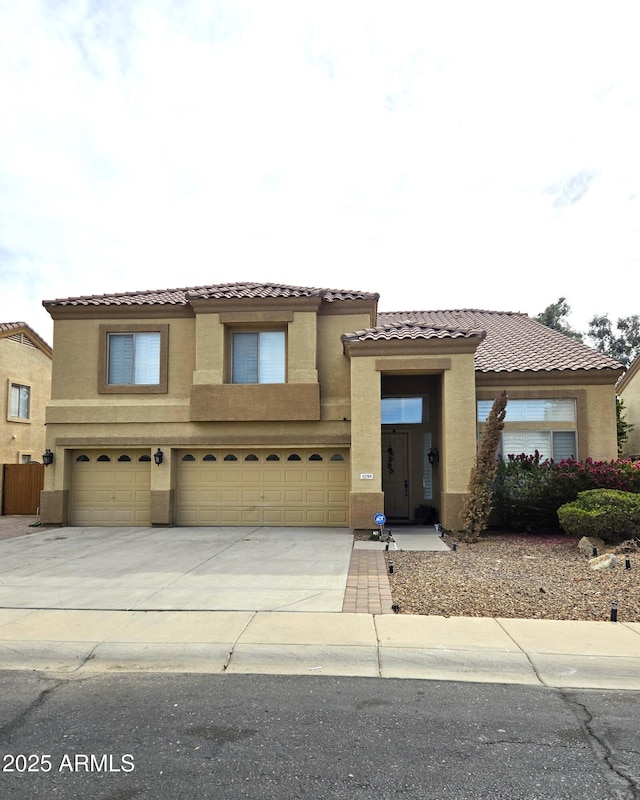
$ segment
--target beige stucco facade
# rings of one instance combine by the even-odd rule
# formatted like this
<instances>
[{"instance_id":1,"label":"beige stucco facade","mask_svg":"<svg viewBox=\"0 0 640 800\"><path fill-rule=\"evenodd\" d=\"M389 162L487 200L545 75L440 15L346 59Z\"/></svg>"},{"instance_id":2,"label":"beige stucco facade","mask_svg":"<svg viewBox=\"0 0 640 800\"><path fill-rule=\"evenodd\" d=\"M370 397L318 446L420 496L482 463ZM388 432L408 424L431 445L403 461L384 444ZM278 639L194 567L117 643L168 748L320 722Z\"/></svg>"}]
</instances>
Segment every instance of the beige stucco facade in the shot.
<instances>
[{"instance_id":1,"label":"beige stucco facade","mask_svg":"<svg viewBox=\"0 0 640 800\"><path fill-rule=\"evenodd\" d=\"M0 419L0 464L11 464L40 461L45 447L45 409L51 395L52 352L49 346L45 343L27 326L15 324L0 326L0 378L2 382L2 413ZM16 393L22 394L16 399Z\"/></svg>"},{"instance_id":2,"label":"beige stucco facade","mask_svg":"<svg viewBox=\"0 0 640 800\"><path fill-rule=\"evenodd\" d=\"M632 427L628 434L628 438L624 446L622 454L625 457L631 457L635 459L640 459L640 358L636 358L618 384L618 394L624 405L623 412L623 419Z\"/></svg>"},{"instance_id":3,"label":"beige stucco facade","mask_svg":"<svg viewBox=\"0 0 640 800\"><path fill-rule=\"evenodd\" d=\"M612 376L542 374L478 373L474 359L485 333L477 330L411 338L344 337L345 333L371 330L376 323L377 295L331 301L313 296L206 298L178 304L53 304L48 308L55 322L55 353L52 397L47 410L47 446L54 452L54 463L47 471L40 511L44 522L74 522L78 506L112 502L119 494L115 464L120 457L141 487L128 492L144 524L173 525L183 520L233 520L228 524L334 524L369 530L378 511L409 522L417 519L420 507L433 507L445 527L457 530L477 443L476 399L493 399L504 389L518 397L576 397L579 419L574 423L581 457L615 458L615 395ZM106 352L111 333L156 331L160 340L159 379L152 387L111 385L107 379ZM283 383L238 383L232 382L231 365L234 332L283 331L286 343L286 374ZM420 419L381 424L381 398L421 398ZM85 488L93 481L105 481L104 490L92 496ZM198 498L209 511L198 516ZM162 463L153 461L161 449Z\"/></svg>"}]
</instances>

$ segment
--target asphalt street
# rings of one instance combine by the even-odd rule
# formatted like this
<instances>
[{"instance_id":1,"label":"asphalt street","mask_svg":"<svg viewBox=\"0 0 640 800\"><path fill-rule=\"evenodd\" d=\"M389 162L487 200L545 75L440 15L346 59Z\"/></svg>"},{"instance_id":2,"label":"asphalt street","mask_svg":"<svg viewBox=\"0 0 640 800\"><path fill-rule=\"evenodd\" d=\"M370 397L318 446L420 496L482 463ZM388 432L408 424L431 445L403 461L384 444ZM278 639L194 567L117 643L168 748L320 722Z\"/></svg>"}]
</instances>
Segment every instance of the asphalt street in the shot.
<instances>
[{"instance_id":1,"label":"asphalt street","mask_svg":"<svg viewBox=\"0 0 640 800\"><path fill-rule=\"evenodd\" d=\"M131 798L289 800L295 798L363 800L391 798L441 800L637 800L640 796L639 731L640 693L411 680L253 675L125 674L102 673L81 677L57 677L37 672L1 672L0 677L0 797L9 799L124 800Z\"/></svg>"}]
</instances>

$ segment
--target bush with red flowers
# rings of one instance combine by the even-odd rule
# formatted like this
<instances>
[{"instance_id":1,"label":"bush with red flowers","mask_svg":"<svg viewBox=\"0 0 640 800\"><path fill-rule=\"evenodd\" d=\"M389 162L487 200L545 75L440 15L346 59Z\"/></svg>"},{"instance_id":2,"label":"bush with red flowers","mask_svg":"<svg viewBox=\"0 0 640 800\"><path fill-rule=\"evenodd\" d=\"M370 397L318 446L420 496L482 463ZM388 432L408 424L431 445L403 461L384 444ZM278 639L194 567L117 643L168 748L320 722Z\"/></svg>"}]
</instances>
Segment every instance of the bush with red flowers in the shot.
<instances>
[{"instance_id":1,"label":"bush with red flowers","mask_svg":"<svg viewBox=\"0 0 640 800\"><path fill-rule=\"evenodd\" d=\"M640 493L640 462L627 460L595 461L589 458L582 462L571 459L555 462L550 459L542 460L537 450L533 455L519 454L500 458L493 488L494 508L501 524L515 531L540 532L550 532L562 530L556 513L560 507L575 500L579 492L595 489L613 489L626 492Z\"/></svg>"}]
</instances>

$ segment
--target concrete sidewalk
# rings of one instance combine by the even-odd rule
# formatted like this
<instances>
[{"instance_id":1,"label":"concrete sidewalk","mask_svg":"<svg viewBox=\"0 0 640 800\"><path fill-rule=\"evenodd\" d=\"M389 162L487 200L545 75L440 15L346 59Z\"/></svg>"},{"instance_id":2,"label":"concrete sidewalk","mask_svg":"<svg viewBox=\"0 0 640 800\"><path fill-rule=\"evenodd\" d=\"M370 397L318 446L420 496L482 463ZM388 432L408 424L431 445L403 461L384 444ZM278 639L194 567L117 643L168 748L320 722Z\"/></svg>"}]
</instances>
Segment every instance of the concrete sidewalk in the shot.
<instances>
[{"instance_id":1,"label":"concrete sidewalk","mask_svg":"<svg viewBox=\"0 0 640 800\"><path fill-rule=\"evenodd\" d=\"M618 623L331 613L220 611L110 611L0 609L0 669L32 669L82 675L96 671L210 672L365 676L539 685L558 687L640 690L640 623Z\"/></svg>"},{"instance_id":2,"label":"concrete sidewalk","mask_svg":"<svg viewBox=\"0 0 640 800\"><path fill-rule=\"evenodd\" d=\"M353 543L349 530L323 531L320 549L312 531L299 536L285 530L232 530L173 529L164 532L153 529L32 529L36 535L25 536L25 519L1 523L10 535L0 550L0 669L34 669L82 676L98 670L331 675L411 678L539 685L555 687L640 690L640 623L583 622L397 615L391 612L380 543ZM399 550L443 545L426 532L406 531L396 536ZM381 613L369 613L373 601Z\"/></svg>"}]
</instances>

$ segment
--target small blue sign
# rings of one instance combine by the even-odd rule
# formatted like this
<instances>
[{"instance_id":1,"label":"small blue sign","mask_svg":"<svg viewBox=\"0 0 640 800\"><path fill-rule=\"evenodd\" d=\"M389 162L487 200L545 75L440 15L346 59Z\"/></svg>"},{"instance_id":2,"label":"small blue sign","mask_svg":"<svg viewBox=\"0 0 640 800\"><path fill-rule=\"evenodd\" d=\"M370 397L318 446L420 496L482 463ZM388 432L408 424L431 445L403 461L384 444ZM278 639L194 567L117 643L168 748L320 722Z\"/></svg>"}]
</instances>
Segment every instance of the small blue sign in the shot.
<instances>
[{"instance_id":1,"label":"small blue sign","mask_svg":"<svg viewBox=\"0 0 640 800\"><path fill-rule=\"evenodd\" d=\"M384 525L386 522L386 516L382 513L378 513L374 515L374 523L377 525Z\"/></svg>"}]
</instances>

